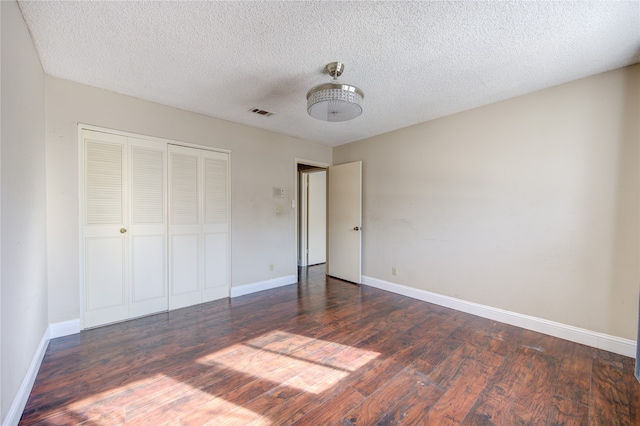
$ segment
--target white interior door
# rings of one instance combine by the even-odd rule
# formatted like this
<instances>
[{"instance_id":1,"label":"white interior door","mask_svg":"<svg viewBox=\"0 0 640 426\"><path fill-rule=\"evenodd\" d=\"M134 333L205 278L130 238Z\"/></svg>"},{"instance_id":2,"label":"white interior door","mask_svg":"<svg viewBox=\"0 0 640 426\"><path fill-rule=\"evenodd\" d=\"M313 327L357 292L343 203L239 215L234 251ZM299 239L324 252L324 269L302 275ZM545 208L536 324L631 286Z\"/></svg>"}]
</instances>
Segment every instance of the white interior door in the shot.
<instances>
[{"instance_id":1,"label":"white interior door","mask_svg":"<svg viewBox=\"0 0 640 426\"><path fill-rule=\"evenodd\" d=\"M202 298L203 302L224 298L229 296L229 225L229 204L228 181L229 177L228 162L229 154L202 150L201 152L203 173L203 223L202 227L204 262Z\"/></svg>"},{"instance_id":2,"label":"white interior door","mask_svg":"<svg viewBox=\"0 0 640 426\"><path fill-rule=\"evenodd\" d=\"M169 145L169 276L170 286L169 308L174 309L199 303L201 302L202 253L201 248L202 243L201 238L200 178L201 170L200 151L196 149Z\"/></svg>"},{"instance_id":3,"label":"white interior door","mask_svg":"<svg viewBox=\"0 0 640 426\"><path fill-rule=\"evenodd\" d=\"M327 204L328 216L327 221L328 225L327 240L328 247L327 274L334 277L361 284L361 249L362 193L362 162L353 162L330 167L327 170Z\"/></svg>"},{"instance_id":4,"label":"white interior door","mask_svg":"<svg viewBox=\"0 0 640 426\"><path fill-rule=\"evenodd\" d=\"M326 171L308 173L308 219L307 223L308 229L307 245L308 265L322 264L326 262L326 236L327 210L326 175Z\"/></svg>"},{"instance_id":5,"label":"white interior door","mask_svg":"<svg viewBox=\"0 0 640 426\"><path fill-rule=\"evenodd\" d=\"M129 137L130 213L128 234L130 242L130 271L131 295L130 316L135 317L168 310L167 269L167 250L166 245L167 223L167 197L166 193L167 183L167 145Z\"/></svg>"},{"instance_id":6,"label":"white interior door","mask_svg":"<svg viewBox=\"0 0 640 426\"><path fill-rule=\"evenodd\" d=\"M82 191L84 215L83 220L83 236L82 247L84 260L83 278L84 284L83 299L83 317L84 327L91 327L127 319L129 314L129 286L127 274L128 269L127 200L128 200L126 167L127 161L127 137L85 130L82 133Z\"/></svg>"}]
</instances>

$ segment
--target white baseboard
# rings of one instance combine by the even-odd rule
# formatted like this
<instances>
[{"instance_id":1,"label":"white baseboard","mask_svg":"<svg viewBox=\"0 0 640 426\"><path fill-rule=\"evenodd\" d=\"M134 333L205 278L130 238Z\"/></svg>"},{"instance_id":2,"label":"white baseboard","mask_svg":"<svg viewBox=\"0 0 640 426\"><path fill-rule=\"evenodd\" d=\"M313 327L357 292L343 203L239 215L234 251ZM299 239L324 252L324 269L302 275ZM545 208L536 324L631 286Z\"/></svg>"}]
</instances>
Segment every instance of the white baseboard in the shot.
<instances>
[{"instance_id":1,"label":"white baseboard","mask_svg":"<svg viewBox=\"0 0 640 426\"><path fill-rule=\"evenodd\" d=\"M50 329L48 326L42 337L23 380L9 411L1 425L8 426L18 425L19 421L21 417L27 402L48 345L50 333Z\"/></svg>"},{"instance_id":2,"label":"white baseboard","mask_svg":"<svg viewBox=\"0 0 640 426\"><path fill-rule=\"evenodd\" d=\"M50 339L66 336L79 333L81 329L80 322L80 318L70 320L51 324L50 325Z\"/></svg>"},{"instance_id":3,"label":"white baseboard","mask_svg":"<svg viewBox=\"0 0 640 426\"><path fill-rule=\"evenodd\" d=\"M231 298L246 295L257 292L271 289L283 286L297 283L297 276L295 275L286 276L272 279L249 284L231 288L230 295Z\"/></svg>"},{"instance_id":4,"label":"white baseboard","mask_svg":"<svg viewBox=\"0 0 640 426\"><path fill-rule=\"evenodd\" d=\"M434 293L424 290L409 287L362 275L362 284L405 296L486 318L582 344L605 350L632 358L636 356L636 341L622 338L539 318L484 305Z\"/></svg>"}]
</instances>

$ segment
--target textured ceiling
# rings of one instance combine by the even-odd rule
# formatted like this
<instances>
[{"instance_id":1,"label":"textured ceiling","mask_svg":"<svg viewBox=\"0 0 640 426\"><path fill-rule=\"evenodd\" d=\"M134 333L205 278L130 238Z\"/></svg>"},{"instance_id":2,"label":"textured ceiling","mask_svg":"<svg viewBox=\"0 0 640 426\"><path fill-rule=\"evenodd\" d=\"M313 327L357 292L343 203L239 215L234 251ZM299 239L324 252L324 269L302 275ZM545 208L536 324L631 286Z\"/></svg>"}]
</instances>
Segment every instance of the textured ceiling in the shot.
<instances>
[{"instance_id":1,"label":"textured ceiling","mask_svg":"<svg viewBox=\"0 0 640 426\"><path fill-rule=\"evenodd\" d=\"M199 113L335 146L624 66L640 62L640 1L558 2L306 2L274 1L246 2L59 2L19 1L20 6L47 74ZM331 80L322 70L332 60L347 64L340 81L358 86L365 92L363 115L351 121L333 124L316 120L306 114L306 92L313 86ZM267 117L248 112L255 107L275 113Z\"/></svg>"}]
</instances>

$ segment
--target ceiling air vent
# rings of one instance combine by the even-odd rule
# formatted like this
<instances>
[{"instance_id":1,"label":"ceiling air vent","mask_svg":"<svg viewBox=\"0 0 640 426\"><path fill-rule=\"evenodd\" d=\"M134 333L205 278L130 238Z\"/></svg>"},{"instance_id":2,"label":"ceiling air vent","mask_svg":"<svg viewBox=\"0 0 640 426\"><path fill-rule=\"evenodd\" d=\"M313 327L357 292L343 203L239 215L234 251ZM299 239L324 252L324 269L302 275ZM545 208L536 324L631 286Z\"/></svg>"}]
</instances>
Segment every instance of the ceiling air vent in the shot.
<instances>
[{"instance_id":1,"label":"ceiling air vent","mask_svg":"<svg viewBox=\"0 0 640 426\"><path fill-rule=\"evenodd\" d=\"M273 113L268 111L263 110L258 108L254 108L249 111L260 115L266 116L270 116L274 114Z\"/></svg>"}]
</instances>

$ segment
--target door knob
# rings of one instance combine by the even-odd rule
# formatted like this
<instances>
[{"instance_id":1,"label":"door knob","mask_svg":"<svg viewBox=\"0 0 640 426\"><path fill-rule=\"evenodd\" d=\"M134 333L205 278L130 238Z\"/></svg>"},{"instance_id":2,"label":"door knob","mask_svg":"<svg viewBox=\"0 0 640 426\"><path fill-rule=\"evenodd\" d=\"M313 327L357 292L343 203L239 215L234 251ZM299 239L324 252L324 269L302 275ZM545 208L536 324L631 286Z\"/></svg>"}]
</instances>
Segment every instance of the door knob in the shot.
<instances>
[{"instance_id":1,"label":"door knob","mask_svg":"<svg viewBox=\"0 0 640 426\"><path fill-rule=\"evenodd\" d=\"M123 234L127 232L127 229L123 228L121 228L120 231L121 234Z\"/></svg>"},{"instance_id":2,"label":"door knob","mask_svg":"<svg viewBox=\"0 0 640 426\"><path fill-rule=\"evenodd\" d=\"M355 232L356 231L359 231L361 229L357 226L353 228Z\"/></svg>"}]
</instances>

